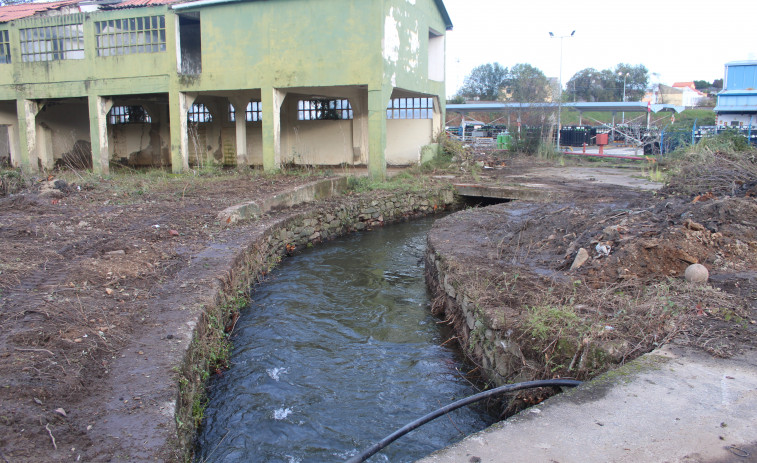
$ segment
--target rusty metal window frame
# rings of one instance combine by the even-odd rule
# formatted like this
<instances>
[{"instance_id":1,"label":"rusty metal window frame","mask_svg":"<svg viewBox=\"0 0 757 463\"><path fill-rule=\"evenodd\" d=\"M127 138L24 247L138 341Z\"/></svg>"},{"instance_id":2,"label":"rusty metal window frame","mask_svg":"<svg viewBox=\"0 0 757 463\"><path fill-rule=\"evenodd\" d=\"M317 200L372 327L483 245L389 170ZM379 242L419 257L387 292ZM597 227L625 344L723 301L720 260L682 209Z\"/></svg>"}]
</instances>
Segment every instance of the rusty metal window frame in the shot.
<instances>
[{"instance_id":1,"label":"rusty metal window frame","mask_svg":"<svg viewBox=\"0 0 757 463\"><path fill-rule=\"evenodd\" d=\"M208 108L204 104L200 104L194 103L190 108L187 113L187 119L189 123L209 123L213 121L213 117Z\"/></svg>"},{"instance_id":2,"label":"rusty metal window frame","mask_svg":"<svg viewBox=\"0 0 757 463\"><path fill-rule=\"evenodd\" d=\"M245 112L246 122L255 122L262 121L262 103L258 101L250 101L247 106ZM235 122L235 110L233 105L229 104L229 122Z\"/></svg>"},{"instance_id":3,"label":"rusty metal window frame","mask_svg":"<svg viewBox=\"0 0 757 463\"><path fill-rule=\"evenodd\" d=\"M416 98L395 98L390 100L387 107L387 119L432 119L434 110L433 103L433 99L429 97L420 97Z\"/></svg>"},{"instance_id":4,"label":"rusty metal window frame","mask_svg":"<svg viewBox=\"0 0 757 463\"><path fill-rule=\"evenodd\" d=\"M166 51L165 15L148 16L116 19L95 22L95 32L97 52L97 56L113 56L140 53L153 53Z\"/></svg>"},{"instance_id":5,"label":"rusty metal window frame","mask_svg":"<svg viewBox=\"0 0 757 463\"><path fill-rule=\"evenodd\" d=\"M344 99L314 98L316 99L302 100L298 100L298 120L302 121L313 120L353 120L354 114L348 99Z\"/></svg>"},{"instance_id":6,"label":"rusty metal window frame","mask_svg":"<svg viewBox=\"0 0 757 463\"><path fill-rule=\"evenodd\" d=\"M10 50L9 35L8 30L0 30L0 64L6 64L11 63L11 55Z\"/></svg>"},{"instance_id":7,"label":"rusty metal window frame","mask_svg":"<svg viewBox=\"0 0 757 463\"><path fill-rule=\"evenodd\" d=\"M108 111L107 121L109 125L132 124L151 123L152 121L150 116L142 106L127 106L124 105L120 106L113 106L109 112Z\"/></svg>"},{"instance_id":8,"label":"rusty metal window frame","mask_svg":"<svg viewBox=\"0 0 757 463\"><path fill-rule=\"evenodd\" d=\"M58 60L85 59L84 46L84 32L82 23L70 24L20 29L21 62L53 61Z\"/></svg>"}]
</instances>

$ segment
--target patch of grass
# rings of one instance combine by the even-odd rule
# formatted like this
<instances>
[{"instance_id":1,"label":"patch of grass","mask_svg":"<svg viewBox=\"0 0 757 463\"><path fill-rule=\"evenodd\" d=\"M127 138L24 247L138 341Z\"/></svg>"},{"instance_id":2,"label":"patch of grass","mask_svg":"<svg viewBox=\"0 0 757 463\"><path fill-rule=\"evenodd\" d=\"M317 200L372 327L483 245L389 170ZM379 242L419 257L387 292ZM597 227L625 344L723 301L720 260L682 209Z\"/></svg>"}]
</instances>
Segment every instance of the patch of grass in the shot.
<instances>
[{"instance_id":1,"label":"patch of grass","mask_svg":"<svg viewBox=\"0 0 757 463\"><path fill-rule=\"evenodd\" d=\"M548 305L542 306L529 307L527 314L524 320L524 326L531 336L540 340L546 340L565 332L584 331L581 329L582 322L576 313L574 308L570 306L555 306Z\"/></svg>"},{"instance_id":2,"label":"patch of grass","mask_svg":"<svg viewBox=\"0 0 757 463\"><path fill-rule=\"evenodd\" d=\"M425 183L425 176L407 169L385 180L380 180L365 176L356 177L352 176L348 177L348 189L358 193L362 193L379 190L409 192L422 191Z\"/></svg>"}]
</instances>

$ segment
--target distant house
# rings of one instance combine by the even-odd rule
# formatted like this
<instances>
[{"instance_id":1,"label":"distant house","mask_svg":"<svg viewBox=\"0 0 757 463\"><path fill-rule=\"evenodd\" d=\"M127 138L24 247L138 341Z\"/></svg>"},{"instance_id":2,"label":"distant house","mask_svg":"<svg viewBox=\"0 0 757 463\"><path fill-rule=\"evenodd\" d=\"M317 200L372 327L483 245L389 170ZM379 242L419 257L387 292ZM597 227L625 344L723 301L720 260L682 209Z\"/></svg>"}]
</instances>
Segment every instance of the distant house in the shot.
<instances>
[{"instance_id":1,"label":"distant house","mask_svg":"<svg viewBox=\"0 0 757 463\"><path fill-rule=\"evenodd\" d=\"M718 95L717 105L714 109L717 115L717 125L721 127L748 128L757 128L757 60L749 61L733 61L725 64L724 88Z\"/></svg>"},{"instance_id":2,"label":"distant house","mask_svg":"<svg viewBox=\"0 0 757 463\"><path fill-rule=\"evenodd\" d=\"M648 92L642 100L644 102L649 102L653 104L670 104L678 106L683 106L690 107L698 105L707 98L706 94L700 91L695 88L694 82L676 82L671 86L659 84L654 87L651 92Z\"/></svg>"},{"instance_id":3,"label":"distant house","mask_svg":"<svg viewBox=\"0 0 757 463\"><path fill-rule=\"evenodd\" d=\"M675 82L672 87L681 90L681 101L680 105L689 107L692 106L698 106L707 96L705 93L697 89L693 81L689 82Z\"/></svg>"},{"instance_id":4,"label":"distant house","mask_svg":"<svg viewBox=\"0 0 757 463\"><path fill-rule=\"evenodd\" d=\"M0 157L10 156L11 164L33 169L48 169L76 154L97 172L106 173L112 161L149 166L170 166L175 173L206 162L276 169L285 164L332 165L367 165L374 174L383 175L387 165L407 165L419 162L421 148L442 132L445 108L444 69L445 34L452 26L442 0L120 0L88 1L68 0L45 3L29 3L0 7L0 150Z\"/></svg>"}]
</instances>

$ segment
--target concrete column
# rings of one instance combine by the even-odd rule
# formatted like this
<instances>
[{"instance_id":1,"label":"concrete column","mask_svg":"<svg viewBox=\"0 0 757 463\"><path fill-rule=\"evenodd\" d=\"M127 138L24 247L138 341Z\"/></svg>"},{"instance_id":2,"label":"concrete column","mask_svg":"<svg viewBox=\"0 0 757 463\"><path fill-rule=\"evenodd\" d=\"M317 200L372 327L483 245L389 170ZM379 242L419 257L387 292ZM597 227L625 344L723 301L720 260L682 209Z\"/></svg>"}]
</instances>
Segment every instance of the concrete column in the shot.
<instances>
[{"instance_id":1,"label":"concrete column","mask_svg":"<svg viewBox=\"0 0 757 463\"><path fill-rule=\"evenodd\" d=\"M93 171L101 175L108 175L109 171L109 147L107 131L107 115L112 107L113 103L110 99L95 95L90 95L88 98L90 129L90 137L92 152L92 161Z\"/></svg>"},{"instance_id":2,"label":"concrete column","mask_svg":"<svg viewBox=\"0 0 757 463\"><path fill-rule=\"evenodd\" d=\"M263 116L262 125L263 166L266 171L278 169L281 163L281 106L286 95L285 91L269 87L261 89L261 100Z\"/></svg>"},{"instance_id":3,"label":"concrete column","mask_svg":"<svg viewBox=\"0 0 757 463\"><path fill-rule=\"evenodd\" d=\"M17 165L26 170L35 171L39 169L38 162L37 137L36 130L36 116L42 105L32 100L20 99L17 102L18 127L20 152Z\"/></svg>"},{"instance_id":4,"label":"concrete column","mask_svg":"<svg viewBox=\"0 0 757 463\"><path fill-rule=\"evenodd\" d=\"M241 168L250 165L250 159L248 154L247 141L246 112L246 108L250 101L250 98L238 97L228 98L235 110L235 128L236 142L237 168Z\"/></svg>"},{"instance_id":5,"label":"concrete column","mask_svg":"<svg viewBox=\"0 0 757 463\"><path fill-rule=\"evenodd\" d=\"M368 101L368 92L364 90L358 90L354 96L350 98L350 102L353 112L352 137L353 141L353 164L360 164L368 162L369 142L369 124Z\"/></svg>"},{"instance_id":6,"label":"concrete column","mask_svg":"<svg viewBox=\"0 0 757 463\"><path fill-rule=\"evenodd\" d=\"M436 142L437 138L442 132L444 129L444 117L443 108L440 101L440 98L436 96L432 98L433 102L432 130L431 137L431 143Z\"/></svg>"},{"instance_id":7,"label":"concrete column","mask_svg":"<svg viewBox=\"0 0 757 463\"><path fill-rule=\"evenodd\" d=\"M385 158L387 125L386 118L386 110L391 93L391 91L387 91L382 88L371 89L370 87L368 92L369 132L369 159L368 161L369 173L373 178L382 180L386 178L386 156Z\"/></svg>"},{"instance_id":8,"label":"concrete column","mask_svg":"<svg viewBox=\"0 0 757 463\"><path fill-rule=\"evenodd\" d=\"M169 96L170 127L171 149L171 156L172 172L177 173L189 170L188 160L189 158L189 143L188 134L187 113L197 96L197 94L184 92L170 91Z\"/></svg>"},{"instance_id":9,"label":"concrete column","mask_svg":"<svg viewBox=\"0 0 757 463\"><path fill-rule=\"evenodd\" d=\"M37 129L36 133L37 135L37 141L38 163L42 170L52 170L54 167L54 161L52 153L53 149L52 144L52 130L41 124Z\"/></svg>"},{"instance_id":10,"label":"concrete column","mask_svg":"<svg viewBox=\"0 0 757 463\"><path fill-rule=\"evenodd\" d=\"M8 139L10 150L10 162L13 167L18 167L20 164L20 157L21 153L18 130L18 125L7 125L8 135Z\"/></svg>"}]
</instances>

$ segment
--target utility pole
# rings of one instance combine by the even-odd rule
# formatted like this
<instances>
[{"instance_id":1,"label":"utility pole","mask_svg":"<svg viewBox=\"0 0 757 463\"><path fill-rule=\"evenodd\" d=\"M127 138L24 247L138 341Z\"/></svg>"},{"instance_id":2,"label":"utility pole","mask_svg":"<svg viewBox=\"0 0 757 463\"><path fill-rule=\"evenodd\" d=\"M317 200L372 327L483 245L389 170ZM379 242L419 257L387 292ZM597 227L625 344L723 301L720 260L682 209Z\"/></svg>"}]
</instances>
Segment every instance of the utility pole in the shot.
<instances>
[{"instance_id":1,"label":"utility pole","mask_svg":"<svg viewBox=\"0 0 757 463\"><path fill-rule=\"evenodd\" d=\"M626 79L630 74L631 73L627 72L623 75L623 74L622 71L617 75L621 76L622 74L624 79L623 84L623 98L622 100L625 104L626 100ZM622 124L624 124L624 110L622 113Z\"/></svg>"}]
</instances>

